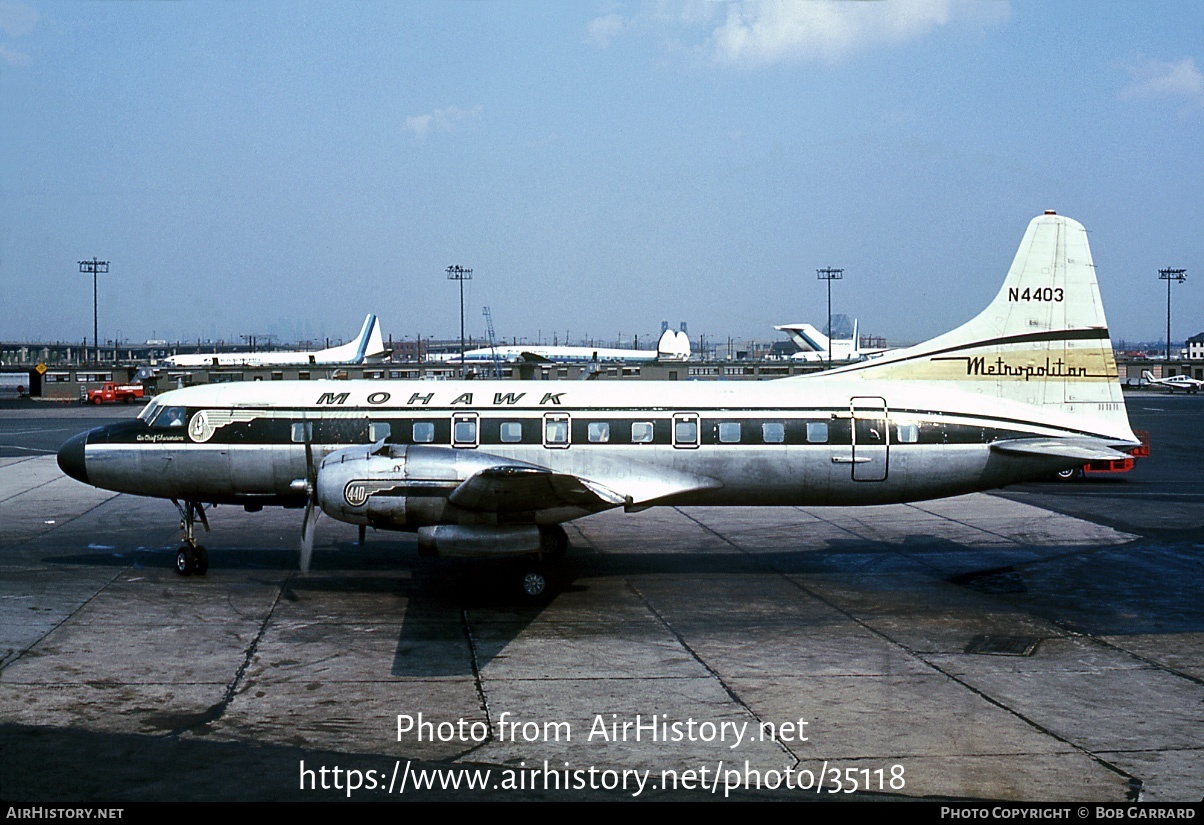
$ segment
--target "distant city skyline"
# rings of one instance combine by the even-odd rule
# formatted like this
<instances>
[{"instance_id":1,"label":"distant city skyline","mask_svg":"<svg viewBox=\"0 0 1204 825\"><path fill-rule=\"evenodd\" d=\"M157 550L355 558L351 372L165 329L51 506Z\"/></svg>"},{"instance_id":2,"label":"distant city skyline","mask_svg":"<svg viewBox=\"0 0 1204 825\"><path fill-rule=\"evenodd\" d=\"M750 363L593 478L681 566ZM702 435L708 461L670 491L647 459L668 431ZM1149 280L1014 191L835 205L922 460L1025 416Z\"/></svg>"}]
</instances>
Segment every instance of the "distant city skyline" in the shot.
<instances>
[{"instance_id":1,"label":"distant city skyline","mask_svg":"<svg viewBox=\"0 0 1204 825\"><path fill-rule=\"evenodd\" d=\"M370 311L394 337L458 337L458 295L443 273L450 263L475 269L465 287L466 331L483 341L482 305L491 306L499 339L560 335L653 343L662 319L689 321L691 339L777 341L773 324L826 321L826 293L814 270L841 266L846 276L833 286L833 310L858 319L860 331L896 342L923 340L971 318L999 288L1029 219L1051 208L1087 226L1114 341L1165 339L1166 290L1158 269L1185 268L1188 281L1173 286L1173 340L1204 331L1204 198L1204 11L1197 3L861 2L401 4L385 3L128 4L0 0L0 340L92 340L92 285L76 263L95 256L112 264L99 279L99 339L187 341L273 333L285 340L347 340Z\"/></svg>"}]
</instances>

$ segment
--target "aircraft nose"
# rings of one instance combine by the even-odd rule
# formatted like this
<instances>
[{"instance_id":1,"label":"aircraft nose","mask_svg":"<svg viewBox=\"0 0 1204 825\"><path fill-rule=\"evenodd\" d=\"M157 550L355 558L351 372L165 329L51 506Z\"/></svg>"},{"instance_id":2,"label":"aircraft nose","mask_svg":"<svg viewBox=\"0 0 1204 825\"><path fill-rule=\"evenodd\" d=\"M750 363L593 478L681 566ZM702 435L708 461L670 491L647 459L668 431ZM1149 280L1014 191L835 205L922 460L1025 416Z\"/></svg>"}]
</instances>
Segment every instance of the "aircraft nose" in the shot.
<instances>
[{"instance_id":1,"label":"aircraft nose","mask_svg":"<svg viewBox=\"0 0 1204 825\"><path fill-rule=\"evenodd\" d=\"M61 446L57 454L57 461L62 472L79 481L88 483L85 461L85 447L89 433L83 432L69 439Z\"/></svg>"}]
</instances>

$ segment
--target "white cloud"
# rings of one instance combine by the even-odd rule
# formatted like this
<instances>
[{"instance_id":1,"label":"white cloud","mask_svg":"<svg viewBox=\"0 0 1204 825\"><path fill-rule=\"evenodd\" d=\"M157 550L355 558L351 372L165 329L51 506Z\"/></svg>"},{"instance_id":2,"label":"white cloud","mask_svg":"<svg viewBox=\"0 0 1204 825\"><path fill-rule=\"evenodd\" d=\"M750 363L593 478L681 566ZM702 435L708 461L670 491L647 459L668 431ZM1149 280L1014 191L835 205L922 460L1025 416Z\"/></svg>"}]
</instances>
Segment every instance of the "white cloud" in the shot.
<instances>
[{"instance_id":1,"label":"white cloud","mask_svg":"<svg viewBox=\"0 0 1204 825\"><path fill-rule=\"evenodd\" d=\"M5 0L0 0L0 32L11 38L18 38L29 34L39 19L39 14L35 9ZM10 66L20 66L27 65L29 61L28 55L23 52L12 49L8 44L0 43L0 63Z\"/></svg>"},{"instance_id":2,"label":"white cloud","mask_svg":"<svg viewBox=\"0 0 1204 825\"><path fill-rule=\"evenodd\" d=\"M11 37L19 37L29 34L39 19L39 14L35 9L5 0L0 0L0 30Z\"/></svg>"},{"instance_id":3,"label":"white cloud","mask_svg":"<svg viewBox=\"0 0 1204 825\"><path fill-rule=\"evenodd\" d=\"M611 40L621 32L624 24L623 19L619 14L608 14L594 19L588 24L588 35L590 40L602 48L609 47Z\"/></svg>"},{"instance_id":4,"label":"white cloud","mask_svg":"<svg viewBox=\"0 0 1204 825\"><path fill-rule=\"evenodd\" d=\"M950 22L953 0L798 0L792 2L773 2L769 0L749 0L729 6L726 19L711 35L712 54L718 62L744 67L813 60L831 63L860 47L886 42L900 42L918 38Z\"/></svg>"},{"instance_id":5,"label":"white cloud","mask_svg":"<svg viewBox=\"0 0 1204 825\"><path fill-rule=\"evenodd\" d=\"M483 111L483 106L479 104L471 109L461 109L454 106L435 110L429 113L407 117L403 127L411 131L419 138L425 138L430 130L443 131L452 131L458 123L478 119Z\"/></svg>"},{"instance_id":6,"label":"white cloud","mask_svg":"<svg viewBox=\"0 0 1204 825\"><path fill-rule=\"evenodd\" d=\"M0 61L10 66L23 66L28 64L29 59L26 54L9 49L4 45L0 43Z\"/></svg>"},{"instance_id":7,"label":"white cloud","mask_svg":"<svg viewBox=\"0 0 1204 825\"><path fill-rule=\"evenodd\" d=\"M1128 68L1133 80L1122 92L1122 96L1129 99L1185 98L1204 107L1204 75L1196 66L1193 58L1188 57L1174 62L1168 62L1155 59L1143 59Z\"/></svg>"}]
</instances>

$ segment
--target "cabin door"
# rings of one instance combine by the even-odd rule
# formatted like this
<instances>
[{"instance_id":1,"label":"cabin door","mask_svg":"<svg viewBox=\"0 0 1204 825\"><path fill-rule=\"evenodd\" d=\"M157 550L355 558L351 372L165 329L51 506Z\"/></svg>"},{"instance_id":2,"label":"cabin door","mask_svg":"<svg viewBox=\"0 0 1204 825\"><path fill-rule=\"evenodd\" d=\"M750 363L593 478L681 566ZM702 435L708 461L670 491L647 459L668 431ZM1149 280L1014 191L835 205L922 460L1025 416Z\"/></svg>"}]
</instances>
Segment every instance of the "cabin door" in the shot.
<instances>
[{"instance_id":1,"label":"cabin door","mask_svg":"<svg viewBox=\"0 0 1204 825\"><path fill-rule=\"evenodd\" d=\"M885 399L880 397L852 397L850 403L852 418L852 480L857 481L883 481L887 478L889 457L889 433L887 409Z\"/></svg>"}]
</instances>

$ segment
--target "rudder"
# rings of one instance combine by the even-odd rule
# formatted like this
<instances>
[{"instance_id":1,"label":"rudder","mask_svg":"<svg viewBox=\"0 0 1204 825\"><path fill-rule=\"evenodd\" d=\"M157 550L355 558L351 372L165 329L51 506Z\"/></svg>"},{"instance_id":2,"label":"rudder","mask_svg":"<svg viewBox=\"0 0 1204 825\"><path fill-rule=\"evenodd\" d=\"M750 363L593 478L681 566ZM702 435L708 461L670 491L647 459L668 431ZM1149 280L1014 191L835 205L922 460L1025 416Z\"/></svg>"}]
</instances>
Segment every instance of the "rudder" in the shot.
<instances>
[{"instance_id":1,"label":"rudder","mask_svg":"<svg viewBox=\"0 0 1204 825\"><path fill-rule=\"evenodd\" d=\"M995 299L973 319L949 332L918 345L884 354L880 358L834 370L827 375L870 380L905 380L998 397L1101 419L1118 435L1130 432L1086 230L1078 221L1048 212L1031 220L1007 276Z\"/></svg>"}]
</instances>

